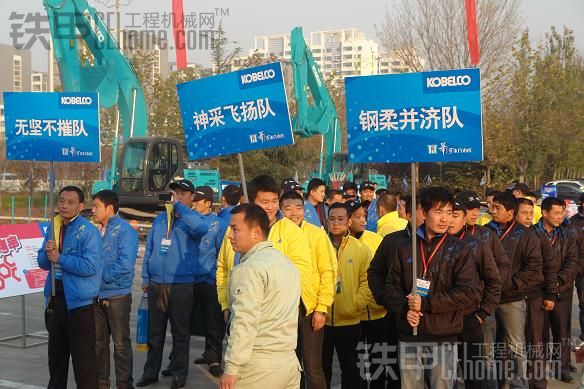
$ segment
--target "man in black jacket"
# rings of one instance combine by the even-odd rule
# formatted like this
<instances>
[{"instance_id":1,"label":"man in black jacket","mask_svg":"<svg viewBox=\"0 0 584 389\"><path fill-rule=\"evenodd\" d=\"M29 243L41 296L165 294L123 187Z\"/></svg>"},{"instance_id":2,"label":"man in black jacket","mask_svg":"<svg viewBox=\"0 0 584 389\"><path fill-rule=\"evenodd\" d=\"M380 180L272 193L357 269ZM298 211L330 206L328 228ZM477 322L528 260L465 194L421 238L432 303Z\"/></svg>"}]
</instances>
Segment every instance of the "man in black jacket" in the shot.
<instances>
[{"instance_id":1,"label":"man in black jacket","mask_svg":"<svg viewBox=\"0 0 584 389\"><path fill-rule=\"evenodd\" d=\"M559 264L554 256L550 243L545 234L539 233L532 223L534 215L534 204L531 199L523 198L517 198L518 204L518 211L515 220L519 223L535 232L539 239L542 257L543 282L540 286L541 292L526 299L527 311L527 316L525 332L528 360L528 373L530 388L535 389L544 389L548 386L545 371L544 325L548 318L549 312L553 310L558 292L557 281L557 273L559 269Z\"/></svg>"},{"instance_id":2,"label":"man in black jacket","mask_svg":"<svg viewBox=\"0 0 584 389\"><path fill-rule=\"evenodd\" d=\"M558 288L554 308L550 313L544 329L544 340L549 339L549 331L551 327L554 344L559 344L559 356L554 352L553 358L560 360L560 371L555 371L557 377L567 383L573 383L574 379L570 372L570 356L571 348L570 344L572 301L574 281L579 271L579 264L577 246L577 237L575 231L563 225L565 210L565 202L555 197L548 197L542 201L542 217L536 226L537 233L546 237L549 241L556 261L560 266L557 273L556 282Z\"/></svg>"},{"instance_id":3,"label":"man in black jacket","mask_svg":"<svg viewBox=\"0 0 584 389\"><path fill-rule=\"evenodd\" d=\"M481 327L485 320L484 315L492 315L498 305L501 292L502 284L497 266L490 247L477 239L465 228L467 212L461 201L455 201L453 207L453 220L448 230L449 234L469 244L472 251L479 280L476 297L464 310L464 321L463 330L459 338L459 355L463 372L462 376L467 389L486 389L484 356L480 348L483 341Z\"/></svg>"},{"instance_id":4,"label":"man in black jacket","mask_svg":"<svg viewBox=\"0 0 584 389\"><path fill-rule=\"evenodd\" d=\"M578 213L570 218L571 226L578 235L578 250L580 266L580 271L575 283L577 290L579 302L579 319L581 331L580 335L580 339L583 343L581 344L584 345L584 194L581 195L579 203Z\"/></svg>"},{"instance_id":5,"label":"man in black jacket","mask_svg":"<svg viewBox=\"0 0 584 389\"><path fill-rule=\"evenodd\" d=\"M476 266L469 245L446 233L452 221L453 195L444 188L428 188L419 196L426 222L417 229L417 272L415 280L412 273L412 243L404 239L398 244L396 258L389 274L387 291L390 313L396 316L400 346L400 369L402 388L424 387L424 383L435 389L451 389L456 379L457 361L457 351L455 344L463 328L463 308L469 305L474 299L477 280ZM412 287L416 285L418 292L415 296L410 294ZM413 328L417 328L417 337L413 333Z\"/></svg>"},{"instance_id":6,"label":"man in black jacket","mask_svg":"<svg viewBox=\"0 0 584 389\"><path fill-rule=\"evenodd\" d=\"M500 192L493 197L492 221L486 226L496 233L511 261L510 273L503 285L499 306L496 311L497 326L504 337L505 346L511 366L508 377L508 383L511 388L528 388L526 369L525 322L527 311L525 300L531 296L541 293L540 286L543 281L541 249L538 239L534 232L515 221L518 208L517 198L510 192ZM491 359L495 356L490 352L486 357ZM501 371L498 371L498 379L502 379ZM489 381L489 387L494 384Z\"/></svg>"},{"instance_id":7,"label":"man in black jacket","mask_svg":"<svg viewBox=\"0 0 584 389\"><path fill-rule=\"evenodd\" d=\"M478 220L477 215L481 205L480 200L477 194L471 191L463 191L457 197L457 201L461 202L467 209L466 226L466 233L490 248L497 266L502 283L504 284L509 276L510 268L510 260L497 235L490 229L478 224ZM487 375L487 388L494 389L497 387L496 376L496 365L493 357L494 349L496 326L496 318L494 314L488 314L481 310L477 314L483 321L481 328L483 337L484 345L483 355L486 355ZM492 198L497 192L490 195L490 209L492 209Z\"/></svg>"},{"instance_id":8,"label":"man in black jacket","mask_svg":"<svg viewBox=\"0 0 584 389\"><path fill-rule=\"evenodd\" d=\"M391 268L396 257L398 244L403 240L411 241L412 197L407 196L405 205L408 224L405 229L386 235L379 246L370 264L368 271L368 283L371 291L376 302L389 310L390 305L387 290L388 273ZM398 340L395 316L389 311L387 318L387 339L390 347L389 360L396 362L388 364L388 389L400 388L399 373L399 367L397 363L397 350ZM417 197L416 226L417 228L424 223L424 218L419 199Z\"/></svg>"}]
</instances>

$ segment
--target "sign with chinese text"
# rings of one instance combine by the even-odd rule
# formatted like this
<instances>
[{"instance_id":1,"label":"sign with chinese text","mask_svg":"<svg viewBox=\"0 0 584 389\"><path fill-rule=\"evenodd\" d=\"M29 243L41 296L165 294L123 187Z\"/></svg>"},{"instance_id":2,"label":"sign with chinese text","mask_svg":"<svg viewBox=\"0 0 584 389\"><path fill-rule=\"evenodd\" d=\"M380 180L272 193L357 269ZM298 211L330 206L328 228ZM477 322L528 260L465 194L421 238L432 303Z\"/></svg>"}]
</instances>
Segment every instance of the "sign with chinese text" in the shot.
<instances>
[{"instance_id":1,"label":"sign with chinese text","mask_svg":"<svg viewBox=\"0 0 584 389\"><path fill-rule=\"evenodd\" d=\"M37 262L38 251L41 247L48 227L48 223L42 223L40 224L0 225L0 299L10 297L42 292L44 287L48 272L39 268Z\"/></svg>"},{"instance_id":2,"label":"sign with chinese text","mask_svg":"<svg viewBox=\"0 0 584 389\"><path fill-rule=\"evenodd\" d=\"M177 85L178 95L185 136L188 159L195 160L293 144L293 138L282 71L280 63L276 62L243 70L191 81Z\"/></svg>"},{"instance_id":3,"label":"sign with chinese text","mask_svg":"<svg viewBox=\"0 0 584 389\"><path fill-rule=\"evenodd\" d=\"M461 69L457 70L350 77L345 78L349 160L356 163L378 162L382 163L399 162L441 162L478 161L483 159L480 83L480 69Z\"/></svg>"},{"instance_id":4,"label":"sign with chinese text","mask_svg":"<svg viewBox=\"0 0 584 389\"><path fill-rule=\"evenodd\" d=\"M4 100L6 135L6 151L8 160L21 160L67 162L100 162L100 146L99 107L98 95L94 93L58 93L4 92Z\"/></svg>"}]
</instances>

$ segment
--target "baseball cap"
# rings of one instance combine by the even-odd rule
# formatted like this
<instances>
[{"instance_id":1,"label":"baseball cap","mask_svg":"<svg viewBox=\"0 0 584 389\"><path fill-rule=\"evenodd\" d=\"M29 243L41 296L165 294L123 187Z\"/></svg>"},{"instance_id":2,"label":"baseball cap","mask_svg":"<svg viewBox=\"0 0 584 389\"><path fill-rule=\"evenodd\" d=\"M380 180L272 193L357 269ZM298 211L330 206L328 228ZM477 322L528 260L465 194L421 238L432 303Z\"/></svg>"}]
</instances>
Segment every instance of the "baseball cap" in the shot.
<instances>
[{"instance_id":1,"label":"baseball cap","mask_svg":"<svg viewBox=\"0 0 584 389\"><path fill-rule=\"evenodd\" d=\"M176 189L180 189L186 191L192 192L194 193L195 192L195 188L193 184L190 180L182 179L181 180L175 181L169 184L169 189L173 190Z\"/></svg>"},{"instance_id":2,"label":"baseball cap","mask_svg":"<svg viewBox=\"0 0 584 389\"><path fill-rule=\"evenodd\" d=\"M375 188L374 183L368 180L361 182L360 189L361 191L365 189L375 190Z\"/></svg>"},{"instance_id":3,"label":"baseball cap","mask_svg":"<svg viewBox=\"0 0 584 389\"><path fill-rule=\"evenodd\" d=\"M285 192L303 190L303 189L299 183L292 179L288 179L290 180L283 181L281 185L281 188L283 192Z\"/></svg>"},{"instance_id":4,"label":"baseball cap","mask_svg":"<svg viewBox=\"0 0 584 389\"><path fill-rule=\"evenodd\" d=\"M213 201L214 193L213 189L211 187L207 186L200 186L196 188L194 201L207 200Z\"/></svg>"},{"instance_id":5,"label":"baseball cap","mask_svg":"<svg viewBox=\"0 0 584 389\"><path fill-rule=\"evenodd\" d=\"M350 209L351 213L354 212L359 209L362 205L361 201L358 199L354 200L352 200L345 203L348 208Z\"/></svg>"},{"instance_id":6,"label":"baseball cap","mask_svg":"<svg viewBox=\"0 0 584 389\"><path fill-rule=\"evenodd\" d=\"M463 202L456 200L455 200L453 204L453 211L467 211L467 208Z\"/></svg>"},{"instance_id":7,"label":"baseball cap","mask_svg":"<svg viewBox=\"0 0 584 389\"><path fill-rule=\"evenodd\" d=\"M456 201L462 204L467 209L471 209L480 208L481 204L480 199L477 193L472 191L463 191L457 195L455 201Z\"/></svg>"},{"instance_id":8,"label":"baseball cap","mask_svg":"<svg viewBox=\"0 0 584 389\"><path fill-rule=\"evenodd\" d=\"M357 185L353 182L348 181L344 183L342 187L343 191L345 192L350 189L357 191Z\"/></svg>"}]
</instances>

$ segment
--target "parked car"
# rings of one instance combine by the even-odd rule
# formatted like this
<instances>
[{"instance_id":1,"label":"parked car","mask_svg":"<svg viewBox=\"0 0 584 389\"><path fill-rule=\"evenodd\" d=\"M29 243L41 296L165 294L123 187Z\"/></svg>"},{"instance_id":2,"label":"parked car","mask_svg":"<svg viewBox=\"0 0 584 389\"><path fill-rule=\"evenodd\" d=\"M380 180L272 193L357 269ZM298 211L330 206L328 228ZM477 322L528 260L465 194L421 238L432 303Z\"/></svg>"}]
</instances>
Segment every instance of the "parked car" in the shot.
<instances>
[{"instance_id":1,"label":"parked car","mask_svg":"<svg viewBox=\"0 0 584 389\"><path fill-rule=\"evenodd\" d=\"M544 185L555 185L557 197L566 200L571 200L577 203L584 192L584 186L579 183L580 182L575 181L561 180L551 181ZM536 194L537 196L541 196L541 191L537 189Z\"/></svg>"}]
</instances>

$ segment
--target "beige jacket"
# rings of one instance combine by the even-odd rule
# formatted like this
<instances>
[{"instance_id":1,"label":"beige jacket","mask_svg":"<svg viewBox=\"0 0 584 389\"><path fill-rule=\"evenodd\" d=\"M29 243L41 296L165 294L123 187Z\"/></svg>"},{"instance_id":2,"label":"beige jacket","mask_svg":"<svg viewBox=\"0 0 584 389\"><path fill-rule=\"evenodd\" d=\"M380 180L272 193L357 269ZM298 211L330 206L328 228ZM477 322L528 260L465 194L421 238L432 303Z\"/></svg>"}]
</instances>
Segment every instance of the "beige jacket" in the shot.
<instances>
[{"instance_id":1,"label":"beige jacket","mask_svg":"<svg viewBox=\"0 0 584 389\"><path fill-rule=\"evenodd\" d=\"M228 325L227 347L225 357L225 375L240 375L240 371L247 365L252 362L255 354L264 357L268 354L280 355L295 350L297 343L298 310L300 301L300 275L293 263L278 250L273 247L273 243L266 241L258 244L242 257L239 265L233 268L229 282L230 317Z\"/></svg>"}]
</instances>

